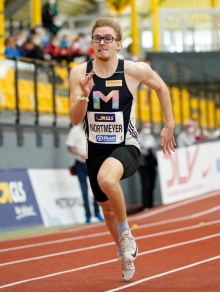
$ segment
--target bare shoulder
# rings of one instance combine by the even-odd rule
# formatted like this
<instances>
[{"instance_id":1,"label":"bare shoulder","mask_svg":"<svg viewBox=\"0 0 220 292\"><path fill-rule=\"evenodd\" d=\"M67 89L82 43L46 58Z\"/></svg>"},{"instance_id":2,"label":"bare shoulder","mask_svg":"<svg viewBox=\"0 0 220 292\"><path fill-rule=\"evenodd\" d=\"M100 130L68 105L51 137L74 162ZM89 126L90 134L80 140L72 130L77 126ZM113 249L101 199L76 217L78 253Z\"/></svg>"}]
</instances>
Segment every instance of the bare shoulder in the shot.
<instances>
[{"instance_id":1,"label":"bare shoulder","mask_svg":"<svg viewBox=\"0 0 220 292\"><path fill-rule=\"evenodd\" d=\"M143 62L134 62L127 60L125 60L124 65L125 73L138 80L141 81L151 74L152 70L150 66L147 63Z\"/></svg>"},{"instance_id":2,"label":"bare shoulder","mask_svg":"<svg viewBox=\"0 0 220 292\"><path fill-rule=\"evenodd\" d=\"M83 63L72 68L70 72L70 78L76 78L78 80L84 79L86 74L86 69L87 63L85 63L87 62Z\"/></svg>"}]
</instances>

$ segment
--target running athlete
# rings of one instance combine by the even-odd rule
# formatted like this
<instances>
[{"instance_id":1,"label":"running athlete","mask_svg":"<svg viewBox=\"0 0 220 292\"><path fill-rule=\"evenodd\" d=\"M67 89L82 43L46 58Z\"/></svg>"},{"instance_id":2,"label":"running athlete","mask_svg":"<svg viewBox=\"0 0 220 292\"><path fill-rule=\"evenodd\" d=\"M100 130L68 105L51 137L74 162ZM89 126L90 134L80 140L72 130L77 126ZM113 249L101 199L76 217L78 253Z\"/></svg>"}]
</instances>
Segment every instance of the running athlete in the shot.
<instances>
[{"instance_id":1,"label":"running athlete","mask_svg":"<svg viewBox=\"0 0 220 292\"><path fill-rule=\"evenodd\" d=\"M70 75L70 108L69 115L72 123L77 126L83 119L85 132L87 139L87 165L90 182L93 193L97 201L102 208L106 224L118 248L118 255L122 263L122 272L124 280L128 281L133 277L135 270L134 261L138 254L138 249L128 225L123 191L120 185L120 180L130 177L138 170L140 157L140 149L137 131L135 127L135 97L139 84L143 83L155 91L160 102L166 123L161 132L160 143L165 154L174 151L175 142L173 134L174 130L174 121L169 93L165 84L157 74L144 62L134 62L118 59L117 52L122 48L122 34L120 25L108 18L100 18L93 24L91 45L94 51L95 58L72 69Z\"/></svg>"}]
</instances>

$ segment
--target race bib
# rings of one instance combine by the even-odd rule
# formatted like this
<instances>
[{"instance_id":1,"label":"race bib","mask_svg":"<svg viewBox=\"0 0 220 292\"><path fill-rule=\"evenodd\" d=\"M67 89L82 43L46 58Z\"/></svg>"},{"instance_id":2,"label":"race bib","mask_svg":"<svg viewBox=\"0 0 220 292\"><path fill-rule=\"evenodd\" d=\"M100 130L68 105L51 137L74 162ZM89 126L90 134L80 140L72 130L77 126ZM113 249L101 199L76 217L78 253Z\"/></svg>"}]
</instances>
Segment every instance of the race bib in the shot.
<instances>
[{"instance_id":1,"label":"race bib","mask_svg":"<svg viewBox=\"0 0 220 292\"><path fill-rule=\"evenodd\" d=\"M98 112L87 112L87 116L89 131L89 141L94 142L92 143L107 144L119 144L123 142L124 140L124 125L123 112L113 112L109 113L103 112L96 113Z\"/></svg>"}]
</instances>

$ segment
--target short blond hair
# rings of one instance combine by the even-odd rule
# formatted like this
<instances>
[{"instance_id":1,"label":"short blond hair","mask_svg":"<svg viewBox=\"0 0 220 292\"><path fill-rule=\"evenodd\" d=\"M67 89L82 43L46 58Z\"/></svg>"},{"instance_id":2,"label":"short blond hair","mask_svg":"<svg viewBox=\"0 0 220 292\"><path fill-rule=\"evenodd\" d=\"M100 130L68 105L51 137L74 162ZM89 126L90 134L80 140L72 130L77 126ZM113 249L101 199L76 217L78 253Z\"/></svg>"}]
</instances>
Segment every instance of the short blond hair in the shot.
<instances>
[{"instance_id":1,"label":"short blond hair","mask_svg":"<svg viewBox=\"0 0 220 292\"><path fill-rule=\"evenodd\" d=\"M102 18L98 18L95 22L92 29L92 37L96 28L103 27L109 27L113 28L116 33L117 37L117 40L120 41L122 40L122 30L120 24L114 21L110 18L106 17L100 17Z\"/></svg>"}]
</instances>

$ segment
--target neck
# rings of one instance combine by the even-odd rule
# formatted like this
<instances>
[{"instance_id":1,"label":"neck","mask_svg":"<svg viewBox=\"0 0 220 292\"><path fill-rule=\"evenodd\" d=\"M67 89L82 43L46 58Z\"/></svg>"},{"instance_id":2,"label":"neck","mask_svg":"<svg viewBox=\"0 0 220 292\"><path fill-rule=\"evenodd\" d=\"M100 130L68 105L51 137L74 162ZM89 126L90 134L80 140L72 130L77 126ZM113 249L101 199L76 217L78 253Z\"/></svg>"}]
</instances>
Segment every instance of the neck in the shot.
<instances>
[{"instance_id":1,"label":"neck","mask_svg":"<svg viewBox=\"0 0 220 292\"><path fill-rule=\"evenodd\" d=\"M117 57L113 60L114 59L104 60L97 59L97 58L93 60L93 67L96 74L97 75L103 78L106 78L112 76L116 70L118 65L118 59Z\"/></svg>"}]
</instances>

